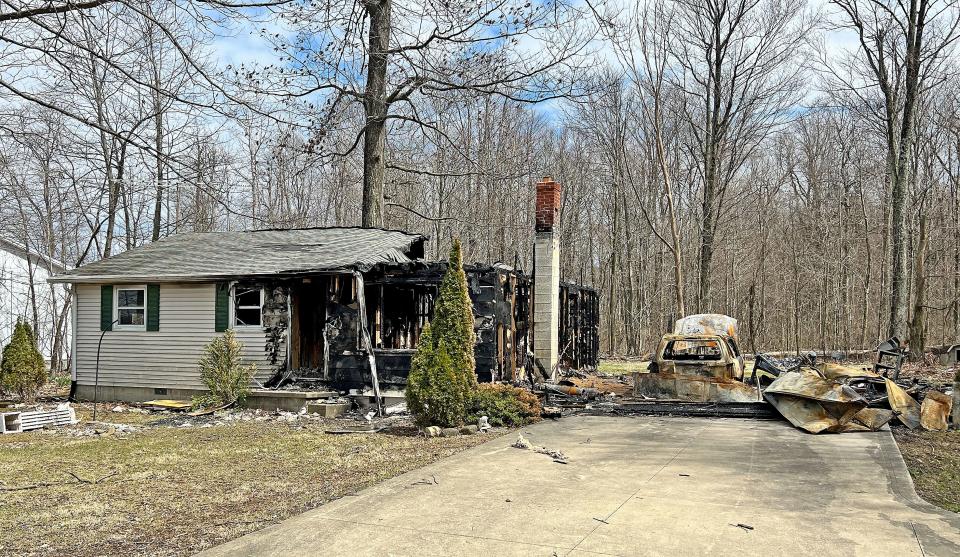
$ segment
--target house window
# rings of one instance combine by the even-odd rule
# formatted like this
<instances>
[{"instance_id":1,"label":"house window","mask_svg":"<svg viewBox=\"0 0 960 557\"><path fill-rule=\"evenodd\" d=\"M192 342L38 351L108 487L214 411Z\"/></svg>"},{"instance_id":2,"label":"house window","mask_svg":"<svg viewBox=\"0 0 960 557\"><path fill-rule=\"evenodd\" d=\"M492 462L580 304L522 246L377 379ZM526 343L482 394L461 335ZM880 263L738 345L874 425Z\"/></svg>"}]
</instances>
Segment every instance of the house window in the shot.
<instances>
[{"instance_id":1,"label":"house window","mask_svg":"<svg viewBox=\"0 0 960 557\"><path fill-rule=\"evenodd\" d=\"M239 286L234 288L234 327L261 327L262 321L263 289L259 288L241 287Z\"/></svg>"},{"instance_id":2,"label":"house window","mask_svg":"<svg viewBox=\"0 0 960 557\"><path fill-rule=\"evenodd\" d=\"M146 294L146 286L136 286L134 287L126 286L116 288L115 312L114 317L118 328L136 330L145 330L146 318L146 310L145 306Z\"/></svg>"},{"instance_id":3,"label":"house window","mask_svg":"<svg viewBox=\"0 0 960 557\"><path fill-rule=\"evenodd\" d=\"M425 325L430 321L438 288L434 285L409 285L371 284L366 286L365 297L367 305L367 314L374 347L381 349L414 349Z\"/></svg>"}]
</instances>

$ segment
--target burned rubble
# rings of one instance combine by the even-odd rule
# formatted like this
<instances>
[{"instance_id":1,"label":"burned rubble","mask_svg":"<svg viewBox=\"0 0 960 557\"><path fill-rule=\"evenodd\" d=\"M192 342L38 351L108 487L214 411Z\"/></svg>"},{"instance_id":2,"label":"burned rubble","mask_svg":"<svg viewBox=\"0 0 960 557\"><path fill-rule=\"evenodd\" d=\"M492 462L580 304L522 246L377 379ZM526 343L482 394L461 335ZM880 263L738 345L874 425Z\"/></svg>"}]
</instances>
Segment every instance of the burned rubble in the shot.
<instances>
[{"instance_id":1,"label":"burned rubble","mask_svg":"<svg viewBox=\"0 0 960 557\"><path fill-rule=\"evenodd\" d=\"M743 355L738 352L735 321L725 316L693 316L679 321L674 332L664 335L647 371L632 373L633 389L626 380L601 379L574 373L563 377L557 382L534 386L546 398L545 410L554 409L553 415L576 411L598 414L639 414L732 417L784 418L796 427L810 433L834 433L878 430L894 421L910 429L946 431L953 406L952 383L901 374L907 353L896 338L882 343L874 354L875 360L867 365L819 361L816 354L809 353L777 358L769 354L755 354L751 373L747 374Z\"/></svg>"},{"instance_id":2,"label":"burned rubble","mask_svg":"<svg viewBox=\"0 0 960 557\"><path fill-rule=\"evenodd\" d=\"M422 328L428 323L447 263L420 261L379 265L364 274L362 282L365 316L361 316L361 301L356 280L342 275L311 277L287 281L283 288L272 288L278 314L270 316L280 330L289 321L289 354L286 361L263 385L269 389L334 391L355 396L371 395L371 363L361 322L366 322L381 396L400 398ZM533 336L531 324L532 277L505 265L465 265L474 314L477 339L475 350L477 380L481 382L524 382L531 373L542 379L551 372L537 365L531 351ZM560 286L559 305L560 309L559 336L562 347L559 365L565 369L593 369L597 366L599 347L599 302L596 290L564 281ZM278 344L268 339L265 351L274 355Z\"/></svg>"}]
</instances>

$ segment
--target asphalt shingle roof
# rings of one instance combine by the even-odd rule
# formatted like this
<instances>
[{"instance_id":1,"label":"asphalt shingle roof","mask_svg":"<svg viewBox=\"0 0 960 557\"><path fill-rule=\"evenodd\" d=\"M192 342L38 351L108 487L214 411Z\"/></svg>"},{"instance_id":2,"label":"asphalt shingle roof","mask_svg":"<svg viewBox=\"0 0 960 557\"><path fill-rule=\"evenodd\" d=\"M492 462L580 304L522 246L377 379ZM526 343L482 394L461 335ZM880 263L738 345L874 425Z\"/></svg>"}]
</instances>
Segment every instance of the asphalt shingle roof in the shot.
<instances>
[{"instance_id":1,"label":"asphalt shingle roof","mask_svg":"<svg viewBox=\"0 0 960 557\"><path fill-rule=\"evenodd\" d=\"M311 228L305 229L194 233L177 234L55 276L50 282L167 281L188 281L346 270L366 270L379 263L410 261L408 254L413 245L426 239L420 235L391 230L359 228Z\"/></svg>"}]
</instances>

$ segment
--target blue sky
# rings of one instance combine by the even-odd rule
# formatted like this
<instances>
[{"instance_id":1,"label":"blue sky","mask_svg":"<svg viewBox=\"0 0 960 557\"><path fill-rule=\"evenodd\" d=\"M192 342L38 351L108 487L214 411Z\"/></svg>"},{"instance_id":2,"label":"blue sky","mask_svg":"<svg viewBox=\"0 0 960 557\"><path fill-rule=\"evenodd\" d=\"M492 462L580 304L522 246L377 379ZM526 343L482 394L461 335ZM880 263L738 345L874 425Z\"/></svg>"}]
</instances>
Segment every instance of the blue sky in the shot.
<instances>
[{"instance_id":1,"label":"blue sky","mask_svg":"<svg viewBox=\"0 0 960 557\"><path fill-rule=\"evenodd\" d=\"M222 29L220 34L213 39L212 47L216 58L221 67L228 65L238 66L242 64L258 64L263 65L276 63L278 59L269 42L262 37L260 29L265 28L272 33L289 33L277 16L260 22L255 25L247 25L231 30ZM823 39L829 52L842 52L856 49L857 44L855 34L845 30L824 32ZM551 120L559 116L559 101L549 101L536 106L537 111ZM812 9L831 10L826 0L811 0L808 5ZM615 60L612 51L605 57L602 48L598 54L611 62ZM626 4L632 0L614 0Z\"/></svg>"}]
</instances>

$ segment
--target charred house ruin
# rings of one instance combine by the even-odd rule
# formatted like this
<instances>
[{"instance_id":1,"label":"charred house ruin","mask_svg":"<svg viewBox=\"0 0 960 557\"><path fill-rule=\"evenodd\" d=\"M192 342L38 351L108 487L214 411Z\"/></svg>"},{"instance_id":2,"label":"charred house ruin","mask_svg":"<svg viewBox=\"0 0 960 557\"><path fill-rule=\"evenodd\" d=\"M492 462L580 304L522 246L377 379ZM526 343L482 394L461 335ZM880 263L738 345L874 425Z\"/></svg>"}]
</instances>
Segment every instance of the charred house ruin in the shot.
<instances>
[{"instance_id":1,"label":"charred house ruin","mask_svg":"<svg viewBox=\"0 0 960 557\"><path fill-rule=\"evenodd\" d=\"M401 396L420 334L430 319L447 262L424 260L425 236L394 230L341 228L180 233L59 275L50 280L74 284L76 297L73 370L74 395L89 400L95 392L113 400L149 400L158 396L187 398L205 389L196 369L205 345L229 328L244 345L244 360L257 365L255 398L284 390L283 396L322 390L352 391L356 395ZM561 186L548 177L537 183L536 237L533 274L499 264L465 266L478 340L475 347L477 380L518 382L553 378L559 368L595 368L598 355L599 297L594 289L560 280L559 235L556 231Z\"/></svg>"}]
</instances>

